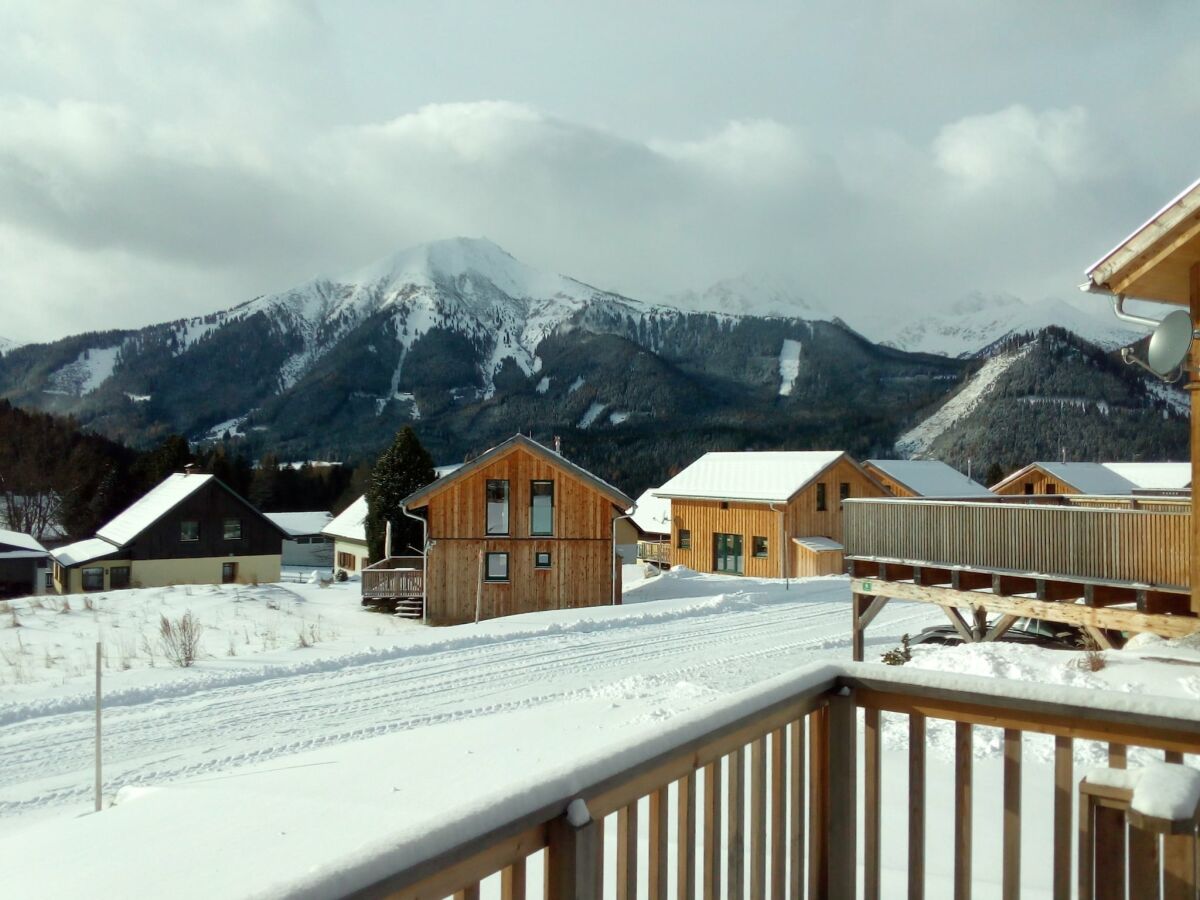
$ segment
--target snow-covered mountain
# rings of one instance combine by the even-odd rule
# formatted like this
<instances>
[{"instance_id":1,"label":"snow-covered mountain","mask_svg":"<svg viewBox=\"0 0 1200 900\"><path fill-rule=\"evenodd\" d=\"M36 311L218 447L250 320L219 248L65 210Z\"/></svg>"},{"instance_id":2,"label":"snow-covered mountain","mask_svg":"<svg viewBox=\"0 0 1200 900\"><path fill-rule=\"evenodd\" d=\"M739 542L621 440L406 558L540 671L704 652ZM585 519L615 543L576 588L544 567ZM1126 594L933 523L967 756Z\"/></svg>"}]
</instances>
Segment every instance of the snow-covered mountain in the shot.
<instances>
[{"instance_id":1,"label":"snow-covered mountain","mask_svg":"<svg viewBox=\"0 0 1200 900\"><path fill-rule=\"evenodd\" d=\"M1061 327L1106 350L1114 349L1144 337L1145 333L1116 319L1105 305L1097 300L1094 311L1086 311L1058 300L1030 303L1011 296L987 296L976 294L957 302L945 312L924 316L911 321L868 323L864 332L879 343L912 352L923 352L955 357L967 357L985 354L990 348L1012 335L1034 333L1051 326Z\"/></svg>"},{"instance_id":2,"label":"snow-covered mountain","mask_svg":"<svg viewBox=\"0 0 1200 900\"><path fill-rule=\"evenodd\" d=\"M692 311L725 313L730 315L795 318L830 321L835 316L819 302L804 297L800 287L793 281L782 276L773 276L758 274L720 280L702 291L689 290L665 295L664 302L668 305Z\"/></svg>"},{"instance_id":3,"label":"snow-covered mountain","mask_svg":"<svg viewBox=\"0 0 1200 900\"><path fill-rule=\"evenodd\" d=\"M2 355L6 352L21 346L21 344L13 340L0 336L0 355Z\"/></svg>"}]
</instances>

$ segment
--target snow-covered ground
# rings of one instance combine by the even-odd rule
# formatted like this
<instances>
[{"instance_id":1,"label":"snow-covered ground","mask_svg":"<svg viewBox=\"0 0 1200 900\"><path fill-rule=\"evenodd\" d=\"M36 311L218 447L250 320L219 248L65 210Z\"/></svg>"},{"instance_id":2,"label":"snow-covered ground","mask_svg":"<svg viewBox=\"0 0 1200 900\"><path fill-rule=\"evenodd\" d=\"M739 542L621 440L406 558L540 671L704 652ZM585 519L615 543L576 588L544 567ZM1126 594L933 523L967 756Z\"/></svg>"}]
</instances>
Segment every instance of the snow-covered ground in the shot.
<instances>
[{"instance_id":1,"label":"snow-covered ground","mask_svg":"<svg viewBox=\"0 0 1200 900\"><path fill-rule=\"evenodd\" d=\"M68 655L90 652L97 634L154 634L160 610L174 616L189 608L207 624L206 655L190 670L150 667L145 655L132 666L105 669L104 795L111 808L90 816L93 744L89 672L0 685L0 864L42 896L77 896L83 885L105 883L116 896L169 887L172 896L273 896L369 870L379 854L415 852L438 837L447 815L484 815L498 798L571 776L576 762L654 743L673 729L735 710L746 691L782 690L800 666L849 660L849 589L844 577L783 582L677 572L652 577L627 566L624 605L517 616L475 625L431 629L360 609L355 585L300 585L124 592L103 597L96 610L34 611L14 630L0 620L0 646L59 644ZM1106 691L1120 703L1156 695L1194 703L1200 696L1200 648L1142 638L1095 673L1078 666L1079 654L1006 644L917 650L908 668ZM1049 851L1051 739L1029 736L1025 745L1025 897L1049 896L1049 868L1035 863ZM929 846L950 840L952 733L929 723ZM976 740L977 836L1000 827L1000 733L980 727ZM900 635L940 621L938 609L893 601L878 615L868 633L868 658L896 645ZM906 736L901 719L885 716L885 803L905 804ZM904 864L903 829L888 829L884 841L884 866L898 880ZM950 874L944 854L929 855L930 896L946 896ZM975 856L981 898L1000 877L995 853ZM330 636L303 648L300 632L319 620ZM1101 761L1102 748L1080 742L1079 765ZM257 636L275 630L276 646ZM239 655L225 655L231 635Z\"/></svg>"}]
</instances>

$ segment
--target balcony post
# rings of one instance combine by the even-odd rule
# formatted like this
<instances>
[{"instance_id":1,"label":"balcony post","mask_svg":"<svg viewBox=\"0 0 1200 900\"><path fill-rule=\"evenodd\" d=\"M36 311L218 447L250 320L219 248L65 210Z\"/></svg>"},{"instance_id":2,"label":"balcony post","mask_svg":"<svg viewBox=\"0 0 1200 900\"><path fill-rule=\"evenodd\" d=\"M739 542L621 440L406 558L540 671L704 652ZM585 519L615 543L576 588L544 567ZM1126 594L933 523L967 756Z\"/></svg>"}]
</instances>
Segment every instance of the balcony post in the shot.
<instances>
[{"instance_id":1,"label":"balcony post","mask_svg":"<svg viewBox=\"0 0 1200 900\"><path fill-rule=\"evenodd\" d=\"M1191 607L1193 613L1200 614L1200 375L1197 371L1200 366L1200 345L1194 342L1191 349L1187 388L1190 395L1190 456L1192 477L1191 482L1191 538L1189 579ZM1189 269L1189 289L1190 311L1194 329L1200 325L1200 263L1195 263Z\"/></svg>"},{"instance_id":2,"label":"balcony post","mask_svg":"<svg viewBox=\"0 0 1200 900\"><path fill-rule=\"evenodd\" d=\"M857 796L856 783L857 761L857 710L853 689L843 688L829 700L827 736L828 744L828 796L827 835L825 846L828 862L828 894L829 898L851 900L856 897L857 855Z\"/></svg>"},{"instance_id":3,"label":"balcony post","mask_svg":"<svg viewBox=\"0 0 1200 900\"><path fill-rule=\"evenodd\" d=\"M548 824L547 869L546 897L550 900L599 900L602 874L600 824L591 818L583 801L576 799L566 813Z\"/></svg>"}]
</instances>

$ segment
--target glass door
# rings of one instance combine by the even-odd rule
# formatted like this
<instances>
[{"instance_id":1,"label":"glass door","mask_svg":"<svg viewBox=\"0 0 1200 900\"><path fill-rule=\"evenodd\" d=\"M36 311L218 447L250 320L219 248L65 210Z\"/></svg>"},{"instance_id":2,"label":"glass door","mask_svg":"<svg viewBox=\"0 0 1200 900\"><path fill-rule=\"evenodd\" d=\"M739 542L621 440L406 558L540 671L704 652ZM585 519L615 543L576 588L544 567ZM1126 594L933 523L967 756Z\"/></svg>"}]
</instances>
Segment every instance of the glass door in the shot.
<instances>
[{"instance_id":1,"label":"glass door","mask_svg":"<svg viewBox=\"0 0 1200 900\"><path fill-rule=\"evenodd\" d=\"M715 533L714 538L714 571L722 573L735 574L744 574L743 542L742 536L738 534L731 534Z\"/></svg>"}]
</instances>

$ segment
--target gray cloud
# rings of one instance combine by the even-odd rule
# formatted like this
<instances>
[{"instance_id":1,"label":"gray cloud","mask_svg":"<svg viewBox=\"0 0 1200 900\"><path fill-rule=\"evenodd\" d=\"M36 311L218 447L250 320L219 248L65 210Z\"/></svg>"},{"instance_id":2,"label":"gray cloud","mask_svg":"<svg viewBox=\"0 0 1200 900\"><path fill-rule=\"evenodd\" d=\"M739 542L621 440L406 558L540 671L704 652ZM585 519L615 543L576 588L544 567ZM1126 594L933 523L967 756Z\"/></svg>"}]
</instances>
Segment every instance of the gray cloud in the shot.
<instances>
[{"instance_id":1,"label":"gray cloud","mask_svg":"<svg viewBox=\"0 0 1200 900\"><path fill-rule=\"evenodd\" d=\"M207 312L320 275L347 271L408 244L460 234L488 236L526 261L636 296L654 296L747 272L783 273L814 299L852 316L944 305L972 291L1070 297L1083 268L1194 176L1200 54L1180 36L1197 17L1192 6L1056 5L1033 26L1033 6L881 3L872 15L823 4L801 17L789 6L754 3L736 17L725 4L615 4L609 16L532 3L501 16L492 5L259 4L80 4L70 16L57 4L19 4L0 10L0 33L10 35L12 52L0 55L0 334L26 340ZM1127 61L1156 60L1135 78L1127 67L1098 65L1119 45Z\"/></svg>"}]
</instances>

